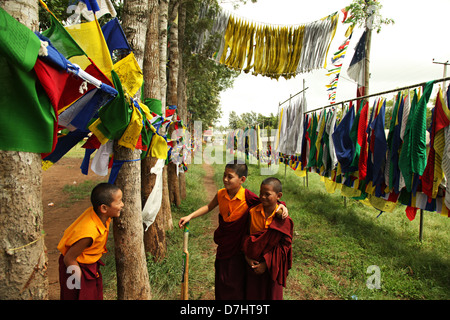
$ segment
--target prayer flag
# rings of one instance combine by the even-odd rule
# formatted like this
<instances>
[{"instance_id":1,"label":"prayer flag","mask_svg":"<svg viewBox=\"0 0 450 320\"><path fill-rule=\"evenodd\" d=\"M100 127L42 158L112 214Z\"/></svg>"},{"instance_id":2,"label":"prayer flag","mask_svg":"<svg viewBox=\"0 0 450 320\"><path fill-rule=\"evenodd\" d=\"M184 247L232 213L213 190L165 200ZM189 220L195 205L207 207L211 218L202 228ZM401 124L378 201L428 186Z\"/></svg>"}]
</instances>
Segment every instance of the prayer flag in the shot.
<instances>
[{"instance_id":1,"label":"prayer flag","mask_svg":"<svg viewBox=\"0 0 450 320\"><path fill-rule=\"evenodd\" d=\"M113 69L111 73L113 79L114 85L118 93L115 98L99 110L99 118L88 127L97 137L103 145L108 139L112 140L121 138L130 121L133 110L129 108L129 104L123 92L120 80Z\"/></svg>"},{"instance_id":2,"label":"prayer flag","mask_svg":"<svg viewBox=\"0 0 450 320\"><path fill-rule=\"evenodd\" d=\"M2 90L0 97L0 105L2 105L2 115L0 119L0 149L41 153L51 152L54 138L54 125L56 116L50 101L38 80L33 69L36 62L41 44L40 40L32 31L8 14L4 9L0 7L0 57L0 67L2 71L0 77L0 83Z\"/></svg>"},{"instance_id":3,"label":"prayer flag","mask_svg":"<svg viewBox=\"0 0 450 320\"><path fill-rule=\"evenodd\" d=\"M352 162L354 157L355 149L355 145L353 141L350 136L350 130L352 127L355 119L355 115L354 108L350 108L349 110L336 128L332 136L333 141L335 148L337 159L341 166L342 173L351 172L358 168L351 167Z\"/></svg>"},{"instance_id":4,"label":"prayer flag","mask_svg":"<svg viewBox=\"0 0 450 320\"><path fill-rule=\"evenodd\" d=\"M426 112L427 104L431 94L434 82L435 81L431 81L426 84L421 97L418 103L414 114L411 132L411 136L412 140L411 149L412 171L420 176L422 175L426 165L427 148L426 147Z\"/></svg>"},{"instance_id":5,"label":"prayer flag","mask_svg":"<svg viewBox=\"0 0 450 320\"><path fill-rule=\"evenodd\" d=\"M386 101L384 101L382 106L378 114L372 123L371 127L373 131L373 135L374 139L373 144L373 170L372 172L373 176L372 180L374 185L379 184L384 181L384 168L386 160L387 143L384 129L385 117L385 111Z\"/></svg>"},{"instance_id":6,"label":"prayer flag","mask_svg":"<svg viewBox=\"0 0 450 320\"><path fill-rule=\"evenodd\" d=\"M357 96L363 96L365 91L364 84L365 86L365 60L366 54L365 50L366 42L366 32L365 30L355 48L355 52L347 71L348 76L355 81L358 85Z\"/></svg>"},{"instance_id":7,"label":"prayer flag","mask_svg":"<svg viewBox=\"0 0 450 320\"><path fill-rule=\"evenodd\" d=\"M80 46L86 54L108 78L110 78L110 74L113 67L111 56L102 32L97 20L93 21L69 26L66 29L72 37ZM70 61L80 66L84 70L91 62L84 57L73 57Z\"/></svg>"},{"instance_id":8,"label":"prayer flag","mask_svg":"<svg viewBox=\"0 0 450 320\"><path fill-rule=\"evenodd\" d=\"M448 108L442 95L440 88L436 100L435 108L433 109L432 120L430 135L430 148L426 167L421 179L422 179L422 190L428 197L430 202L431 198L436 198L439 186L444 176L442 168L442 161L445 143L444 130L450 123L450 111Z\"/></svg>"},{"instance_id":9,"label":"prayer flag","mask_svg":"<svg viewBox=\"0 0 450 320\"><path fill-rule=\"evenodd\" d=\"M84 56L86 55L82 48L79 45L71 36L60 22L55 18L53 14L49 10L49 14L51 24L50 28L42 32L42 35L49 39L54 47L67 59L69 59L75 56Z\"/></svg>"},{"instance_id":10,"label":"prayer flag","mask_svg":"<svg viewBox=\"0 0 450 320\"><path fill-rule=\"evenodd\" d=\"M113 50L126 50L129 54L132 50L127 40L119 21L116 17L107 23L102 27L102 31L106 42L110 52L112 58Z\"/></svg>"}]
</instances>

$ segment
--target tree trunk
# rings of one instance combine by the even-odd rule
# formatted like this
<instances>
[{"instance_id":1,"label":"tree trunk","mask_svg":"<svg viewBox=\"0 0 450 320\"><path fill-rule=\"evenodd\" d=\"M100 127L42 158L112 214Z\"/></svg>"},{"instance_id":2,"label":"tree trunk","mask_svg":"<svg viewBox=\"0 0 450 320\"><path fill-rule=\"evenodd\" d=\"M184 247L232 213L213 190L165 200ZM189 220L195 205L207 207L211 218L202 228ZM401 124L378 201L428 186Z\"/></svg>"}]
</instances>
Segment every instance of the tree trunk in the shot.
<instances>
[{"instance_id":1,"label":"tree trunk","mask_svg":"<svg viewBox=\"0 0 450 320\"><path fill-rule=\"evenodd\" d=\"M167 76L167 40L168 14L169 0L159 0L159 35L160 57L160 66L159 70L160 74L160 80L161 100L163 108L167 107L166 106Z\"/></svg>"},{"instance_id":2,"label":"tree trunk","mask_svg":"<svg viewBox=\"0 0 450 320\"><path fill-rule=\"evenodd\" d=\"M167 42L168 14L169 0L159 0L159 35L160 57L160 65L159 69L160 75L160 86L162 107L163 115L165 115L165 111L167 98L166 99L167 89ZM168 173L167 166L165 166L163 172L163 194L162 211L164 214L164 220L165 230L172 230L173 226L168 186ZM162 127L159 131L163 134L165 134L164 130Z\"/></svg>"},{"instance_id":3,"label":"tree trunk","mask_svg":"<svg viewBox=\"0 0 450 320\"><path fill-rule=\"evenodd\" d=\"M167 92L167 101L168 105L173 105L178 106L178 96L177 92L178 88L179 57L178 42L178 11L180 0L172 0L169 5L170 34L169 35L169 72ZM168 165L168 175L169 195L170 201L179 207L181 203L181 199L178 175L177 174L177 164L170 161ZM174 128L170 128L167 134L168 138L170 138ZM176 115L175 113L174 118L175 120Z\"/></svg>"},{"instance_id":4,"label":"tree trunk","mask_svg":"<svg viewBox=\"0 0 450 320\"><path fill-rule=\"evenodd\" d=\"M147 31L146 44L144 60L144 96L147 97L160 100L161 93L160 88L159 68L160 64L159 53L159 9L158 0L149 0L149 23ZM161 207L154 221L144 233L144 240L145 252L150 253L156 261L164 258L166 254L165 220L163 211ZM152 174L151 170L159 159L149 156L142 161L141 171L142 187L142 206L144 207L146 202L154 187L156 175Z\"/></svg>"},{"instance_id":5,"label":"tree trunk","mask_svg":"<svg viewBox=\"0 0 450 320\"><path fill-rule=\"evenodd\" d=\"M179 37L178 41L179 53L179 65L178 88L178 109L180 118L183 122L183 124L187 126L187 107L186 78L186 74L183 63L183 55L185 34L186 16L186 3L184 2L180 4L179 11L179 25L178 29ZM180 194L181 200L186 199L186 178L183 170L179 175L179 180ZM189 143L189 141L185 141L185 143Z\"/></svg>"},{"instance_id":6,"label":"tree trunk","mask_svg":"<svg viewBox=\"0 0 450 320\"><path fill-rule=\"evenodd\" d=\"M39 154L26 152L6 151L0 150L0 251L0 299L23 300L41 300L48 299L47 257L43 231L42 177L41 158ZM16 0L6 1L0 1L0 6L19 21L34 31L38 25L38 2L34 0Z\"/></svg>"},{"instance_id":7,"label":"tree trunk","mask_svg":"<svg viewBox=\"0 0 450 320\"><path fill-rule=\"evenodd\" d=\"M124 0L122 19L122 27L129 43L132 48L137 61L142 70L143 69L143 65L145 46L145 39L147 30L148 18L148 0Z\"/></svg>"},{"instance_id":8,"label":"tree trunk","mask_svg":"<svg viewBox=\"0 0 450 320\"><path fill-rule=\"evenodd\" d=\"M133 160L141 158L138 151L118 146L117 142L114 142L114 159L125 161L119 172L116 183L123 191L123 201L125 205L119 218L115 218L113 223L117 280L117 295L119 300L140 300L151 299L151 294L143 238L142 206L141 193L141 162ZM142 70L148 19L148 0L125 0L124 5L122 19L123 30L134 52L138 63Z\"/></svg>"},{"instance_id":9,"label":"tree trunk","mask_svg":"<svg viewBox=\"0 0 450 320\"><path fill-rule=\"evenodd\" d=\"M128 161L123 164L119 172L115 183L123 192L123 197L124 207L119 218L114 218L113 227L117 281L117 298L120 300L147 300L151 299L151 294L146 259L144 248L143 237L142 207L141 202L141 184L140 161ZM139 159L140 155L138 151L119 146L116 141L114 144L114 158L117 160L126 160Z\"/></svg>"}]
</instances>

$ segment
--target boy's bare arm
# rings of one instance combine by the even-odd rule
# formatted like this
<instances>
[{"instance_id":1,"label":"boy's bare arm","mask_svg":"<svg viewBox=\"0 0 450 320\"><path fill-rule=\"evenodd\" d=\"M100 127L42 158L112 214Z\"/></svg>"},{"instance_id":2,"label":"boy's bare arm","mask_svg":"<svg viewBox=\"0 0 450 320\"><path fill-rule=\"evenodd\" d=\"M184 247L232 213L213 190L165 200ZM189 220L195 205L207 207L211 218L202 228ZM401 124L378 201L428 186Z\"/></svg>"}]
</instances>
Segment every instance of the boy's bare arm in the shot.
<instances>
[{"instance_id":1,"label":"boy's bare arm","mask_svg":"<svg viewBox=\"0 0 450 320\"><path fill-rule=\"evenodd\" d=\"M78 267L77 257L82 254L83 251L87 248L91 246L93 242L92 238L82 238L76 242L69 248L64 256L64 263L67 267L71 265L77 265Z\"/></svg>"},{"instance_id":2,"label":"boy's bare arm","mask_svg":"<svg viewBox=\"0 0 450 320\"><path fill-rule=\"evenodd\" d=\"M192 219L203 215L209 212L215 208L218 204L217 193L216 195L211 201L208 205L203 206L187 216L181 218L179 222L179 228L181 228L188 222Z\"/></svg>"}]
</instances>

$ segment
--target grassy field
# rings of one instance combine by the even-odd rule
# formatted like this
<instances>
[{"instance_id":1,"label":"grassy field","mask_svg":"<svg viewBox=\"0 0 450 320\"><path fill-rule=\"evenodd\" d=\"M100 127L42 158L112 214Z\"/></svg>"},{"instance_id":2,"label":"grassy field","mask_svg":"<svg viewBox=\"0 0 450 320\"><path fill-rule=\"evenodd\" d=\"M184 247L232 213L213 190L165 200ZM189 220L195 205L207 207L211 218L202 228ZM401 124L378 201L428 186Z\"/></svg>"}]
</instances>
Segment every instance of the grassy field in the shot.
<instances>
[{"instance_id":1,"label":"grassy field","mask_svg":"<svg viewBox=\"0 0 450 320\"><path fill-rule=\"evenodd\" d=\"M290 272L285 293L285 300L309 299L337 299L386 300L403 299L446 300L450 298L450 257L448 253L450 242L449 230L450 224L449 219L432 212L424 212L424 221L423 240L419 242L419 216L411 222L405 216L405 206L398 205L394 212L381 214L378 210L366 206L354 200L347 200L346 206L339 190L332 194L327 193L318 174L309 174L308 187L304 186L304 179L296 176L293 170L288 168L286 174L282 166L276 176L283 182L283 199L287 205L294 222L293 257L293 267ZM261 176L257 166L250 165L249 179L245 182L245 187L258 194L260 182L267 176ZM368 273L369 266L377 266L380 274L380 289L369 289L365 282L374 274L373 270ZM216 182L220 186L223 169L223 165L216 167Z\"/></svg>"},{"instance_id":2,"label":"grassy field","mask_svg":"<svg viewBox=\"0 0 450 320\"><path fill-rule=\"evenodd\" d=\"M423 241L419 241L419 216L412 222L406 218L404 206L399 205L393 213L383 213L348 198L345 205L339 190L329 195L317 174L310 174L308 187L304 186L303 178L298 178L289 167L286 176L282 166L276 175L283 183L283 200L287 205L294 224L293 255L293 266L289 273L287 287L284 292L285 300L402 300L406 299L427 300L448 300L450 296L450 258L448 252L450 245L450 220L433 212L424 212ZM156 263L149 257L148 266L153 300L179 300L182 263L182 232L176 225L180 217L190 213L211 199L206 199L202 180L205 173L201 165L192 164L187 173L187 197L179 208L172 207L174 229L167 232L168 255L164 260ZM211 216L207 215L191 221L189 242L190 262L189 294L191 300L213 299L215 251L212 242ZM105 258L106 266L103 270L105 285L105 298L114 299L116 287L113 242L111 238L108 243L110 253ZM260 182L267 176L260 176L257 165L250 165L249 177L243 186L258 194ZM370 289L365 282L377 274L367 269L372 265L379 271L380 289ZM223 165L214 165L216 186L222 187Z\"/></svg>"}]
</instances>

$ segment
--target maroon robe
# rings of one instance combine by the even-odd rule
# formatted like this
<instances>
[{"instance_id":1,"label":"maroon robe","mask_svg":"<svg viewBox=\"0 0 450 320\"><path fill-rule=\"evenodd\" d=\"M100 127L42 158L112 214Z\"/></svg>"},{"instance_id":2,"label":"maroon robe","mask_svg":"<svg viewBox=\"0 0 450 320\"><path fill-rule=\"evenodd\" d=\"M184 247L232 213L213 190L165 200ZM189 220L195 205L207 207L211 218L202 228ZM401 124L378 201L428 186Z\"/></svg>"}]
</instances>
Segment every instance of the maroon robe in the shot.
<instances>
[{"instance_id":1,"label":"maroon robe","mask_svg":"<svg viewBox=\"0 0 450 320\"><path fill-rule=\"evenodd\" d=\"M69 289L67 285L67 279L72 276L66 272L67 268L64 263L64 256L60 254L59 263L60 291L60 300L103 300L103 288L102 275L100 271L100 266L104 266L104 263L100 260L92 264L87 264L79 263L81 271L80 289Z\"/></svg>"},{"instance_id":2,"label":"maroon robe","mask_svg":"<svg viewBox=\"0 0 450 320\"><path fill-rule=\"evenodd\" d=\"M218 245L217 250L215 264L215 300L241 300L245 299L245 266L246 262L241 250L241 246L243 238L247 233L248 227L248 210L240 219L230 222L225 222L219 213L219 225L214 234L214 242ZM245 188L245 199L249 208L254 206L260 203L258 196Z\"/></svg>"},{"instance_id":3,"label":"maroon robe","mask_svg":"<svg viewBox=\"0 0 450 320\"><path fill-rule=\"evenodd\" d=\"M286 285L286 280L288 272L292 265L292 250L293 220L289 217L284 220L274 219L267 229L245 237L243 242L242 249L245 255L250 258L261 262L265 261L267 265L267 270L261 275L257 275L252 269L246 262L246 300L281 300L283 297L283 289Z\"/></svg>"}]
</instances>

